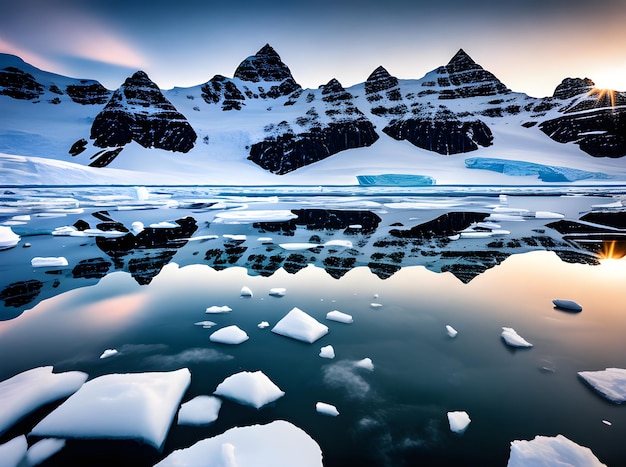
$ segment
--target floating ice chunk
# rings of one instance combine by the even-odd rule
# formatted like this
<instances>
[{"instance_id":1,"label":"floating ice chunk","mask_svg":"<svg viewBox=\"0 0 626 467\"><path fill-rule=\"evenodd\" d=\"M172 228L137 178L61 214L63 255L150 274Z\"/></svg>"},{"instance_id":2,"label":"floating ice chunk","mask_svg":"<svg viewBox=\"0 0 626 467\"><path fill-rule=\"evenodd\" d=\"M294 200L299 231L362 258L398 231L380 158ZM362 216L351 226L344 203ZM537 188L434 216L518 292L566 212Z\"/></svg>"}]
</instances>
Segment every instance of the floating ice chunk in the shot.
<instances>
[{"instance_id":1,"label":"floating ice chunk","mask_svg":"<svg viewBox=\"0 0 626 467\"><path fill-rule=\"evenodd\" d=\"M582 306L577 303L574 301L569 300L555 299L553 302L554 306L559 309L569 311L578 312L582 311Z\"/></svg>"},{"instance_id":2,"label":"floating ice chunk","mask_svg":"<svg viewBox=\"0 0 626 467\"><path fill-rule=\"evenodd\" d=\"M115 349L106 349L100 356L99 358L102 359L108 358L118 354L118 351Z\"/></svg>"},{"instance_id":3,"label":"floating ice chunk","mask_svg":"<svg viewBox=\"0 0 626 467\"><path fill-rule=\"evenodd\" d=\"M222 237L230 240L238 242L242 242L246 240L247 238L247 236L243 234L235 235L237 234L223 234Z\"/></svg>"},{"instance_id":4,"label":"floating ice chunk","mask_svg":"<svg viewBox=\"0 0 626 467\"><path fill-rule=\"evenodd\" d=\"M282 222L297 218L296 214L289 210L236 210L238 211L232 210L231 211L221 212L216 214L216 222L227 224L249 224L259 222Z\"/></svg>"},{"instance_id":5,"label":"floating ice chunk","mask_svg":"<svg viewBox=\"0 0 626 467\"><path fill-rule=\"evenodd\" d=\"M235 345L240 344L248 340L249 338L245 331L244 331L235 325L233 325L226 327L222 328L212 333L209 338L212 342Z\"/></svg>"},{"instance_id":6,"label":"floating ice chunk","mask_svg":"<svg viewBox=\"0 0 626 467\"><path fill-rule=\"evenodd\" d=\"M458 332L456 329L449 325L446 325L446 330L449 337L454 338L457 336Z\"/></svg>"},{"instance_id":7,"label":"floating ice chunk","mask_svg":"<svg viewBox=\"0 0 626 467\"><path fill-rule=\"evenodd\" d=\"M214 305L207 308L206 307L205 313L210 314L219 314L228 313L232 311L230 307L225 305L221 306Z\"/></svg>"},{"instance_id":8,"label":"floating ice chunk","mask_svg":"<svg viewBox=\"0 0 626 467\"><path fill-rule=\"evenodd\" d=\"M150 196L149 192L146 187L141 186L135 188L137 201L138 200L143 201L148 200Z\"/></svg>"},{"instance_id":9,"label":"floating ice chunk","mask_svg":"<svg viewBox=\"0 0 626 467\"><path fill-rule=\"evenodd\" d=\"M450 429L453 433L461 434L465 432L471 421L469 415L464 411L453 411L447 413Z\"/></svg>"},{"instance_id":10,"label":"floating ice chunk","mask_svg":"<svg viewBox=\"0 0 626 467\"><path fill-rule=\"evenodd\" d=\"M47 438L39 441L29 448L26 454L26 466L34 466L38 465L61 450L66 445L66 440L62 439Z\"/></svg>"},{"instance_id":11,"label":"floating ice chunk","mask_svg":"<svg viewBox=\"0 0 626 467\"><path fill-rule=\"evenodd\" d=\"M3 467L18 467L23 459L26 455L28 448L28 444L25 436L21 435L3 444L0 444L0 465Z\"/></svg>"},{"instance_id":12,"label":"floating ice chunk","mask_svg":"<svg viewBox=\"0 0 626 467\"><path fill-rule=\"evenodd\" d=\"M177 224L172 222L163 221L163 222L154 223L149 225L152 228L176 228L181 226Z\"/></svg>"},{"instance_id":13,"label":"floating ice chunk","mask_svg":"<svg viewBox=\"0 0 626 467\"><path fill-rule=\"evenodd\" d=\"M510 454L507 467L535 467L564 466L606 467L605 464L601 463L589 448L581 446L570 440L564 436L559 434L555 437L537 436L532 441L522 440L511 441Z\"/></svg>"},{"instance_id":14,"label":"floating ice chunk","mask_svg":"<svg viewBox=\"0 0 626 467\"><path fill-rule=\"evenodd\" d=\"M215 437L202 440L187 448L174 451L154 467L193 467L207 464L208 459L212 460L211 465L222 467L255 467L262 466L283 467L322 467L322 453L320 447L311 437L298 427L286 421L278 420L265 425L258 425L232 428Z\"/></svg>"},{"instance_id":15,"label":"floating ice chunk","mask_svg":"<svg viewBox=\"0 0 626 467\"><path fill-rule=\"evenodd\" d=\"M184 368L170 372L162 372L103 375L87 382L74 394L33 428L31 434L36 436L87 439L132 439L141 441L160 449L164 442L180 402L190 383L191 375L188 369Z\"/></svg>"},{"instance_id":16,"label":"floating ice chunk","mask_svg":"<svg viewBox=\"0 0 626 467\"><path fill-rule=\"evenodd\" d=\"M260 237L256 240L259 242L264 243L270 243L274 240L270 237Z\"/></svg>"},{"instance_id":17,"label":"floating ice chunk","mask_svg":"<svg viewBox=\"0 0 626 467\"><path fill-rule=\"evenodd\" d=\"M492 232L490 231L483 231L465 230L467 231L462 231L460 234L460 238L487 238L492 236Z\"/></svg>"},{"instance_id":18,"label":"floating ice chunk","mask_svg":"<svg viewBox=\"0 0 626 467\"><path fill-rule=\"evenodd\" d=\"M549 211L536 211L535 214L535 218L540 219L561 219L565 217L563 214L551 212Z\"/></svg>"},{"instance_id":19,"label":"floating ice chunk","mask_svg":"<svg viewBox=\"0 0 626 467\"><path fill-rule=\"evenodd\" d=\"M321 245L313 243L283 243L279 244L280 247L286 250L305 250L320 247Z\"/></svg>"},{"instance_id":20,"label":"floating ice chunk","mask_svg":"<svg viewBox=\"0 0 626 467\"><path fill-rule=\"evenodd\" d=\"M257 326L258 328L263 329L264 329L270 326L270 324L266 321L261 321Z\"/></svg>"},{"instance_id":21,"label":"floating ice chunk","mask_svg":"<svg viewBox=\"0 0 626 467\"><path fill-rule=\"evenodd\" d=\"M144 230L144 225L142 222L138 221L134 221L131 225L131 231L136 235L140 233Z\"/></svg>"},{"instance_id":22,"label":"floating ice chunk","mask_svg":"<svg viewBox=\"0 0 626 467\"><path fill-rule=\"evenodd\" d=\"M343 323L350 324L348 323L353 323L353 319L352 316L336 310L329 312L326 315L326 319Z\"/></svg>"},{"instance_id":23,"label":"floating ice chunk","mask_svg":"<svg viewBox=\"0 0 626 467\"><path fill-rule=\"evenodd\" d=\"M602 423L608 426L612 426L612 423L610 421L606 420L602 420Z\"/></svg>"},{"instance_id":24,"label":"floating ice chunk","mask_svg":"<svg viewBox=\"0 0 626 467\"><path fill-rule=\"evenodd\" d=\"M286 288L272 288L271 290L270 288L269 294L270 296L279 297L283 297L286 293Z\"/></svg>"},{"instance_id":25,"label":"floating ice chunk","mask_svg":"<svg viewBox=\"0 0 626 467\"><path fill-rule=\"evenodd\" d=\"M10 227L6 226L0 226L0 250L8 249L14 247L18 244L20 240L20 236L14 233Z\"/></svg>"},{"instance_id":26,"label":"floating ice chunk","mask_svg":"<svg viewBox=\"0 0 626 467\"><path fill-rule=\"evenodd\" d=\"M352 224L347 227L350 229L358 230L363 228L361 224Z\"/></svg>"},{"instance_id":27,"label":"floating ice chunk","mask_svg":"<svg viewBox=\"0 0 626 467\"><path fill-rule=\"evenodd\" d=\"M514 347L532 347L533 345L520 336L513 328L507 327L502 327L503 330L501 336L507 345Z\"/></svg>"},{"instance_id":28,"label":"floating ice chunk","mask_svg":"<svg viewBox=\"0 0 626 467\"><path fill-rule=\"evenodd\" d=\"M195 322L194 325L199 326L201 326L206 329L210 328L218 324L212 321L205 321L207 320L203 321Z\"/></svg>"},{"instance_id":29,"label":"floating ice chunk","mask_svg":"<svg viewBox=\"0 0 626 467\"><path fill-rule=\"evenodd\" d=\"M212 423L217 420L222 403L222 400L213 396L200 395L185 403L183 403L178 413L178 425L207 425Z\"/></svg>"},{"instance_id":30,"label":"floating ice chunk","mask_svg":"<svg viewBox=\"0 0 626 467\"><path fill-rule=\"evenodd\" d=\"M272 332L288 337L310 343L314 342L323 336L328 333L328 327L322 324L306 313L295 306L294 308L277 323L272 330Z\"/></svg>"},{"instance_id":31,"label":"floating ice chunk","mask_svg":"<svg viewBox=\"0 0 626 467\"><path fill-rule=\"evenodd\" d=\"M374 308L378 308L382 307L382 304L378 303L370 303L370 307Z\"/></svg>"},{"instance_id":32,"label":"floating ice chunk","mask_svg":"<svg viewBox=\"0 0 626 467\"><path fill-rule=\"evenodd\" d=\"M192 237L187 240L190 241L201 241L214 240L219 238L219 236L217 235L202 235L200 236Z\"/></svg>"},{"instance_id":33,"label":"floating ice chunk","mask_svg":"<svg viewBox=\"0 0 626 467\"><path fill-rule=\"evenodd\" d=\"M235 401L241 404L253 407L258 409L282 397L285 393L265 375L262 371L250 372L245 371L234 374L228 377L221 383L217 387L214 394L222 396Z\"/></svg>"},{"instance_id":34,"label":"floating ice chunk","mask_svg":"<svg viewBox=\"0 0 626 467\"><path fill-rule=\"evenodd\" d=\"M335 406L327 403L321 402L317 402L316 405L316 410L318 413L330 416L338 416L339 412Z\"/></svg>"},{"instance_id":35,"label":"floating ice chunk","mask_svg":"<svg viewBox=\"0 0 626 467\"><path fill-rule=\"evenodd\" d=\"M241 288L240 295L242 297L249 298L253 297L253 293L249 287L245 286Z\"/></svg>"},{"instance_id":36,"label":"floating ice chunk","mask_svg":"<svg viewBox=\"0 0 626 467\"><path fill-rule=\"evenodd\" d=\"M321 348L320 351L319 356L323 358L331 359L335 359L335 354L334 349L332 345L328 345Z\"/></svg>"},{"instance_id":37,"label":"floating ice chunk","mask_svg":"<svg viewBox=\"0 0 626 467\"><path fill-rule=\"evenodd\" d=\"M59 267L68 266L68 260L64 257L34 257L31 261L32 267Z\"/></svg>"},{"instance_id":38,"label":"floating ice chunk","mask_svg":"<svg viewBox=\"0 0 626 467\"><path fill-rule=\"evenodd\" d=\"M586 371L578 372L578 375L601 395L612 402L619 404L626 401L626 369L614 368L607 368L602 371Z\"/></svg>"},{"instance_id":39,"label":"floating ice chunk","mask_svg":"<svg viewBox=\"0 0 626 467\"><path fill-rule=\"evenodd\" d=\"M329 246L335 246L345 248L352 248L354 244L350 241L346 240L331 240L329 241L324 243L324 246L328 247Z\"/></svg>"},{"instance_id":40,"label":"floating ice chunk","mask_svg":"<svg viewBox=\"0 0 626 467\"><path fill-rule=\"evenodd\" d=\"M0 410L0 435L9 429L12 425L43 405L68 396L78 390L86 380L88 375L85 373L76 371L54 374L52 366L34 368L0 382L0 401L2 401L2 410Z\"/></svg>"},{"instance_id":41,"label":"floating ice chunk","mask_svg":"<svg viewBox=\"0 0 626 467\"><path fill-rule=\"evenodd\" d=\"M374 370L374 366L372 360L369 358L365 358L356 362L355 362L354 366L358 368L362 368L367 370L372 371Z\"/></svg>"}]
</instances>

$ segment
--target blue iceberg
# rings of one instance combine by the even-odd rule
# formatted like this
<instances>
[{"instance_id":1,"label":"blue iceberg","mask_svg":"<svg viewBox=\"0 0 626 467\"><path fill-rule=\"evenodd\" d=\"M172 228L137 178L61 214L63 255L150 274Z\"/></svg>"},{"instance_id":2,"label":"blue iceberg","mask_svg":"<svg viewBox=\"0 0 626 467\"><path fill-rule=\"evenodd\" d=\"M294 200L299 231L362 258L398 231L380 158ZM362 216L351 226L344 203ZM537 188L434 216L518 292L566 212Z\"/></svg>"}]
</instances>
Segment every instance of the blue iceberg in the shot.
<instances>
[{"instance_id":1,"label":"blue iceberg","mask_svg":"<svg viewBox=\"0 0 626 467\"><path fill-rule=\"evenodd\" d=\"M360 186L426 186L435 185L436 181L433 177L425 175L399 174L383 174L379 175L356 175Z\"/></svg>"},{"instance_id":2,"label":"blue iceberg","mask_svg":"<svg viewBox=\"0 0 626 467\"><path fill-rule=\"evenodd\" d=\"M545 182L573 182L583 180L608 180L617 178L603 172L594 172L566 167L546 165L524 161L500 159L496 158L469 158L465 160L466 168L488 170L511 176L538 176L539 179Z\"/></svg>"}]
</instances>

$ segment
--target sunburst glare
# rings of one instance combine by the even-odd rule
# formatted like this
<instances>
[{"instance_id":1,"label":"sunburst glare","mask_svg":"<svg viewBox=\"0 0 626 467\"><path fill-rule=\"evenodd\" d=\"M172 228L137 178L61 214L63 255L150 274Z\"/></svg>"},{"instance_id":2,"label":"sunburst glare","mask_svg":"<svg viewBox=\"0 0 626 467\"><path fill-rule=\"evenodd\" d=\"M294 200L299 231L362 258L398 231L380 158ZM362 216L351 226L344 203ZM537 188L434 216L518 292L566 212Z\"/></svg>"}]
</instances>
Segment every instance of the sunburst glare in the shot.
<instances>
[{"instance_id":1,"label":"sunburst glare","mask_svg":"<svg viewBox=\"0 0 626 467\"><path fill-rule=\"evenodd\" d=\"M587 94L591 96L596 96L597 103L596 105L600 107L607 107L605 106L615 107L616 103L616 91L611 89L607 89L593 88Z\"/></svg>"}]
</instances>

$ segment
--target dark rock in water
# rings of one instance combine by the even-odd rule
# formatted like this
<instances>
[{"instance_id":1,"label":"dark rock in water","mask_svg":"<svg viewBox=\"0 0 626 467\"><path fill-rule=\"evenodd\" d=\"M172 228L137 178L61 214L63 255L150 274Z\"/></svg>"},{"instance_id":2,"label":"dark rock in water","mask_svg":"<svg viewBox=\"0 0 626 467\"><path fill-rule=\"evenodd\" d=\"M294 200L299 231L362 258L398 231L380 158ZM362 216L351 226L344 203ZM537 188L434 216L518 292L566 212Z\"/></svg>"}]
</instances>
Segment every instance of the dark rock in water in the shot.
<instances>
[{"instance_id":1,"label":"dark rock in water","mask_svg":"<svg viewBox=\"0 0 626 467\"><path fill-rule=\"evenodd\" d=\"M26 305L34 300L35 298L40 292L43 286L42 282L32 279L34 280L29 280L17 282L10 284L0 292L0 300L4 301L5 306L10 307L15 307L17 308Z\"/></svg>"},{"instance_id":2,"label":"dark rock in water","mask_svg":"<svg viewBox=\"0 0 626 467\"><path fill-rule=\"evenodd\" d=\"M353 225L360 225L359 233L367 234L375 232L381 222L381 218L371 211L359 210L301 209L292 211L298 218L282 222L257 222L252 226L262 231L278 232L284 235L292 235L298 226L304 226L309 230L341 230L348 229Z\"/></svg>"},{"instance_id":3,"label":"dark rock in water","mask_svg":"<svg viewBox=\"0 0 626 467\"><path fill-rule=\"evenodd\" d=\"M485 213L471 212L450 212L442 215L430 221L421 224L406 230L392 229L389 234L398 238L430 238L444 236L451 236L467 228L473 223L483 221L489 214Z\"/></svg>"},{"instance_id":4,"label":"dark rock in water","mask_svg":"<svg viewBox=\"0 0 626 467\"><path fill-rule=\"evenodd\" d=\"M129 259L127 267L128 271L139 285L148 285L152 280L162 269L165 265L169 264L176 253L176 250L168 250L166 249L139 256L134 256Z\"/></svg>"},{"instance_id":5,"label":"dark rock in water","mask_svg":"<svg viewBox=\"0 0 626 467\"><path fill-rule=\"evenodd\" d=\"M85 151L88 142L87 140L83 138L75 142L72 146L69 151L69 155L76 156L80 154Z\"/></svg>"},{"instance_id":6,"label":"dark rock in water","mask_svg":"<svg viewBox=\"0 0 626 467\"><path fill-rule=\"evenodd\" d=\"M587 93L594 88L595 84L593 81L588 78L583 79L577 78L565 78L556 88L554 92L553 97L557 99L569 99L576 96Z\"/></svg>"},{"instance_id":7,"label":"dark rock in water","mask_svg":"<svg viewBox=\"0 0 626 467\"><path fill-rule=\"evenodd\" d=\"M32 75L14 67L6 67L0 71L0 95L6 95L15 99L28 100L33 100L44 94L44 88Z\"/></svg>"},{"instance_id":8,"label":"dark rock in water","mask_svg":"<svg viewBox=\"0 0 626 467\"><path fill-rule=\"evenodd\" d=\"M94 160L88 165L91 167L98 167L100 168L105 167L112 163L115 159L121 152L124 147L120 147L112 150L103 150L98 152L90 158Z\"/></svg>"},{"instance_id":9,"label":"dark rock in water","mask_svg":"<svg viewBox=\"0 0 626 467\"><path fill-rule=\"evenodd\" d=\"M100 257L101 258L94 258L80 261L74 268L72 271L72 275L74 278L99 279L105 276L111 268L112 263Z\"/></svg>"},{"instance_id":10,"label":"dark rock in water","mask_svg":"<svg viewBox=\"0 0 626 467\"><path fill-rule=\"evenodd\" d=\"M461 252L449 251L443 251L441 257L447 262L441 267L441 272L449 272L464 283L468 283L476 277L487 270L500 264L511 255L511 253L491 250L489 251L465 251Z\"/></svg>"},{"instance_id":11,"label":"dark rock in water","mask_svg":"<svg viewBox=\"0 0 626 467\"><path fill-rule=\"evenodd\" d=\"M575 302L576 301L558 299L554 299L553 302L555 308L562 310L574 312L578 312L582 311L582 306Z\"/></svg>"},{"instance_id":12,"label":"dark rock in water","mask_svg":"<svg viewBox=\"0 0 626 467\"><path fill-rule=\"evenodd\" d=\"M590 212L582 216L581 219L582 221L620 229L626 229L626 205L623 211L607 212Z\"/></svg>"},{"instance_id":13,"label":"dark rock in water","mask_svg":"<svg viewBox=\"0 0 626 467\"><path fill-rule=\"evenodd\" d=\"M165 98L156 84L151 81L145 73L140 71L127 79L119 89L115 91L106 106L95 118L91 130L91 137L94 141L94 145L103 148L117 146L123 146L134 140L143 147L149 148L153 147L178 152L187 152L193 147L197 137L196 133L183 115ZM109 163L95 165L101 167Z\"/></svg>"},{"instance_id":14,"label":"dark rock in water","mask_svg":"<svg viewBox=\"0 0 626 467\"><path fill-rule=\"evenodd\" d=\"M111 92L108 90L97 81L83 80L79 84L66 86L66 92L73 101L79 104L86 105L105 105L111 96Z\"/></svg>"}]
</instances>

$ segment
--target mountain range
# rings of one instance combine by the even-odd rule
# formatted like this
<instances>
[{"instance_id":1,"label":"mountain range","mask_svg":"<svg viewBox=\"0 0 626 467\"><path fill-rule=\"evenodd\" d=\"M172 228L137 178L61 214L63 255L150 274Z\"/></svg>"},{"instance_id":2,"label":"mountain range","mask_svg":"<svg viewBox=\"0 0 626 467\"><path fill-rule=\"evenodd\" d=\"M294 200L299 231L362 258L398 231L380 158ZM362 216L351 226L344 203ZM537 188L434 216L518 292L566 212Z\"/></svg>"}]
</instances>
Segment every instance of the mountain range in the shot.
<instances>
[{"instance_id":1,"label":"mountain range","mask_svg":"<svg viewBox=\"0 0 626 467\"><path fill-rule=\"evenodd\" d=\"M83 184L98 183L279 185L284 184L380 184L391 185L440 184L469 184L598 183L624 182L626 175L626 92L597 89L589 78L565 78L550 97L536 98L511 90L494 75L480 66L462 48L446 63L418 79L398 79L380 65L361 83L345 89L335 78L315 89L303 89L274 49L269 44L241 62L230 79L220 74L197 86L162 90L144 72L138 70L115 90L109 90L94 80L68 78L41 70L12 55L0 54L0 184Z\"/></svg>"}]
</instances>

